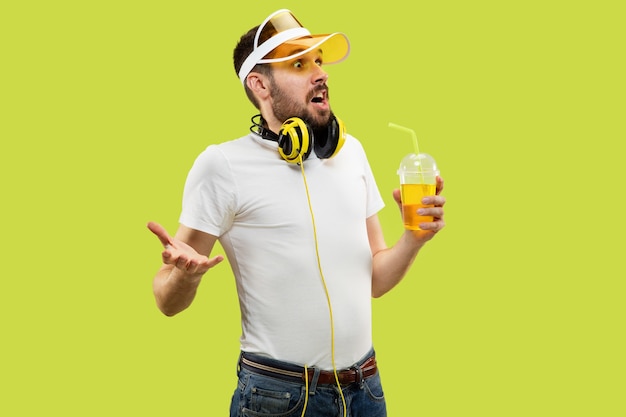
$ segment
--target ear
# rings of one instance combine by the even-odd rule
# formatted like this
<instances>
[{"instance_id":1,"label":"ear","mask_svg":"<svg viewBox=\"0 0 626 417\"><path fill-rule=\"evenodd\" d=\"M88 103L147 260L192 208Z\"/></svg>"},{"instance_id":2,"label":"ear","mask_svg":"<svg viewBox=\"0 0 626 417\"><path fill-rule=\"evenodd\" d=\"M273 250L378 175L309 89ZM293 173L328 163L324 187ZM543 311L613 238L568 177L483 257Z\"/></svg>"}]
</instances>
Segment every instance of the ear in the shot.
<instances>
[{"instance_id":1,"label":"ear","mask_svg":"<svg viewBox=\"0 0 626 417\"><path fill-rule=\"evenodd\" d=\"M247 87L251 90L258 99L262 101L269 97L270 93L268 78L264 75L260 73L256 72L251 72L246 79L246 83Z\"/></svg>"}]
</instances>

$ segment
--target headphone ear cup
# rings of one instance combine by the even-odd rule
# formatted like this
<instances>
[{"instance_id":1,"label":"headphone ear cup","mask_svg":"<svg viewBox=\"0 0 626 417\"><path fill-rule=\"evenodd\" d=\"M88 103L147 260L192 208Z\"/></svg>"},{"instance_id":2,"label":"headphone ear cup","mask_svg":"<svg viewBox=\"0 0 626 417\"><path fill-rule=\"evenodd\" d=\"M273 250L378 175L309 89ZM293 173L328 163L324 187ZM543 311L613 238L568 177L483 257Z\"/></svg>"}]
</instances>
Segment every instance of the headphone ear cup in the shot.
<instances>
[{"instance_id":1,"label":"headphone ear cup","mask_svg":"<svg viewBox=\"0 0 626 417\"><path fill-rule=\"evenodd\" d=\"M326 138L322 141L320 137L316 137L313 146L317 156L322 159L326 159L334 157L339 151L345 142L346 131L344 123L338 118L334 117L329 123L326 134Z\"/></svg>"},{"instance_id":2,"label":"headphone ear cup","mask_svg":"<svg viewBox=\"0 0 626 417\"><path fill-rule=\"evenodd\" d=\"M346 128L344 122L340 119L336 118L338 132L337 135L337 145L335 151L331 157L336 155L344 145L346 138Z\"/></svg>"},{"instance_id":3,"label":"headphone ear cup","mask_svg":"<svg viewBox=\"0 0 626 417\"><path fill-rule=\"evenodd\" d=\"M286 120L282 125L278 135L278 149L279 153L284 160L290 163L297 163L307 158L311 149L310 144L313 138L313 134L308 125L301 118L293 117Z\"/></svg>"}]
</instances>

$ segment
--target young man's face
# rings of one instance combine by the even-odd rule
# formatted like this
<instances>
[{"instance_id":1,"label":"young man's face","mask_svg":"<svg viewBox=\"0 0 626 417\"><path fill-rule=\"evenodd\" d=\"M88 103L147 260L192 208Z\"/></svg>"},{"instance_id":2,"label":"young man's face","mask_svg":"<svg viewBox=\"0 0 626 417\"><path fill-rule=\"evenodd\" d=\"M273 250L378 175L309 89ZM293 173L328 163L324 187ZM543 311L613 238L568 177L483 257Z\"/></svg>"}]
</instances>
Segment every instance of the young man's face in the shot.
<instances>
[{"instance_id":1,"label":"young man's face","mask_svg":"<svg viewBox=\"0 0 626 417\"><path fill-rule=\"evenodd\" d=\"M322 69L323 57L321 49L303 55L291 60L276 63L272 63L273 74L271 84L271 93L272 107L275 117L279 120L284 121L291 117L300 117L314 128L324 126L328 123L331 115L327 82L328 74ZM298 51L293 46L281 45L276 49L276 53L288 55Z\"/></svg>"}]
</instances>

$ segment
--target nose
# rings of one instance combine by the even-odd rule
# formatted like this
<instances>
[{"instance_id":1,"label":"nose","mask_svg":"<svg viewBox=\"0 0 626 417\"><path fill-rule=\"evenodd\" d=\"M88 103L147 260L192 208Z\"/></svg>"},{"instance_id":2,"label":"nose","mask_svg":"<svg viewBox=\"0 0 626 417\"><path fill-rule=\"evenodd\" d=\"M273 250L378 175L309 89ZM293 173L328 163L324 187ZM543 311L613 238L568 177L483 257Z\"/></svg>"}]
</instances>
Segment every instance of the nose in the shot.
<instances>
[{"instance_id":1,"label":"nose","mask_svg":"<svg viewBox=\"0 0 626 417\"><path fill-rule=\"evenodd\" d=\"M322 67L316 64L312 79L313 84L325 84L329 77L328 73L322 69Z\"/></svg>"}]
</instances>

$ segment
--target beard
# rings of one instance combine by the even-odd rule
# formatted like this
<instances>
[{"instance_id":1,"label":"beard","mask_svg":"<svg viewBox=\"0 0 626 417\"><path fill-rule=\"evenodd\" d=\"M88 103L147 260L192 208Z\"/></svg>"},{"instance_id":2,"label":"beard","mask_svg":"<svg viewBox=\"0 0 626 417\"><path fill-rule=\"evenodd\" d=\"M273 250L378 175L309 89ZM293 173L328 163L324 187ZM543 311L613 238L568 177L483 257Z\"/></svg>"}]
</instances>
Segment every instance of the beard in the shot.
<instances>
[{"instance_id":1,"label":"beard","mask_svg":"<svg viewBox=\"0 0 626 417\"><path fill-rule=\"evenodd\" d=\"M292 117L298 117L303 120L314 130L321 130L326 128L333 115L331 109L325 110L312 111L308 105L319 89L329 89L326 85L320 86L310 92L306 102L299 102L290 97L288 93L280 87L272 80L271 83L273 103L272 106L273 113L278 120L285 121Z\"/></svg>"}]
</instances>

